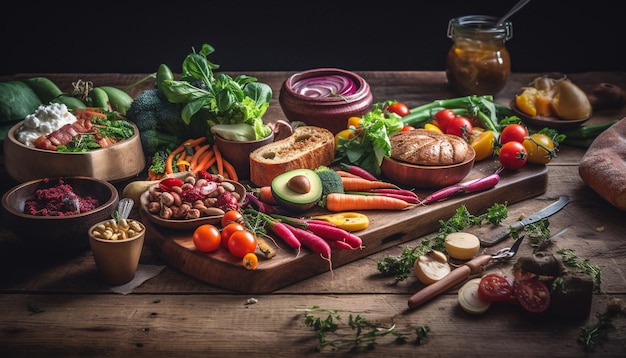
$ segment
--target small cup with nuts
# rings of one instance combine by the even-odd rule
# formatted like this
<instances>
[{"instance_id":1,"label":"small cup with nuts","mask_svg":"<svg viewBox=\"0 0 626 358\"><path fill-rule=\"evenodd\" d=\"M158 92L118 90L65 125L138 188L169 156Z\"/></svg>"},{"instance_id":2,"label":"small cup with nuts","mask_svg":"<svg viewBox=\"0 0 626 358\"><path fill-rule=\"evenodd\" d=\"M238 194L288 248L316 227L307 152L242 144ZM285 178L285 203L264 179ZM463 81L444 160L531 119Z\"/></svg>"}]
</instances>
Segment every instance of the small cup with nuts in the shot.
<instances>
[{"instance_id":1,"label":"small cup with nuts","mask_svg":"<svg viewBox=\"0 0 626 358\"><path fill-rule=\"evenodd\" d=\"M122 218L116 219L112 218L93 225L88 232L90 244L96 265L100 275L104 282L109 285L114 286L125 284L133 279L137 269L143 246L146 229L142 223L134 219Z\"/></svg>"}]
</instances>

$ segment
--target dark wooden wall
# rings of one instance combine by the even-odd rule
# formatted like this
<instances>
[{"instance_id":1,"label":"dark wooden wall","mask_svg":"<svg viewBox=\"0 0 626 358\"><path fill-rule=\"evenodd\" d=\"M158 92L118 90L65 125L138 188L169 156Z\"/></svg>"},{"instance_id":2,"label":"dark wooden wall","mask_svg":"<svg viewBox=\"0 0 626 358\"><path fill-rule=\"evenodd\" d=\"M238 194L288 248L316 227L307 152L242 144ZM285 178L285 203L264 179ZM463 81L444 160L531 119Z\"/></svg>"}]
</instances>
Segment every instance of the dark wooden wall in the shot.
<instances>
[{"instance_id":1,"label":"dark wooden wall","mask_svg":"<svg viewBox=\"0 0 626 358\"><path fill-rule=\"evenodd\" d=\"M451 43L446 34L448 20L454 17L475 14L501 16L518 0L495 0L406 2L394 0L368 2L360 1L290 1L279 6L269 1L172 1L167 5L144 5L128 2L118 4L114 0L70 5L53 2L38 5L22 1L2 10L1 35L0 75L27 72L100 72L143 73L154 72L160 63L165 63L179 72L182 61L192 48L209 42L217 51L208 58L226 71L267 70L300 70L318 67L338 67L353 70L443 70L445 55ZM592 70L626 70L625 61L620 56L626 38L622 14L611 1L601 0L575 5L573 1L550 0L533 0L511 18L513 25L513 38L506 44L512 56L513 72L582 72Z\"/></svg>"}]
</instances>

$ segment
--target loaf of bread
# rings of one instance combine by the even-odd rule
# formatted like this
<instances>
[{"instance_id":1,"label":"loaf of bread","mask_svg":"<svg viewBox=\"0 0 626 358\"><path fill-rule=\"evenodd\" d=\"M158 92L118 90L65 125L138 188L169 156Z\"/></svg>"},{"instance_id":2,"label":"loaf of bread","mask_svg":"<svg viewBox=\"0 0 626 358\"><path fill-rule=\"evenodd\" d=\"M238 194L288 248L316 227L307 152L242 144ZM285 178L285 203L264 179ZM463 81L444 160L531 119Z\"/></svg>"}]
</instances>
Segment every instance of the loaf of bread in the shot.
<instances>
[{"instance_id":1,"label":"loaf of bread","mask_svg":"<svg viewBox=\"0 0 626 358\"><path fill-rule=\"evenodd\" d=\"M462 138L458 136L438 133L433 131L422 129L417 129L409 131L402 131L394 133L390 138L391 146L391 158L413 164L424 165L448 165L460 163L464 161L469 151L469 144Z\"/></svg>"},{"instance_id":2,"label":"loaf of bread","mask_svg":"<svg viewBox=\"0 0 626 358\"><path fill-rule=\"evenodd\" d=\"M579 174L584 183L590 187L603 198L617 208L626 211L626 117L625 117L601 133L593 142L583 156L579 165Z\"/></svg>"},{"instance_id":3,"label":"loaf of bread","mask_svg":"<svg viewBox=\"0 0 626 358\"><path fill-rule=\"evenodd\" d=\"M276 141L254 150L250 155L250 179L256 186L268 186L276 176L290 170L299 169L315 169L322 165L328 166L334 161L335 145L333 133L327 129L314 126L303 126L296 128L291 135L281 140Z\"/></svg>"}]
</instances>

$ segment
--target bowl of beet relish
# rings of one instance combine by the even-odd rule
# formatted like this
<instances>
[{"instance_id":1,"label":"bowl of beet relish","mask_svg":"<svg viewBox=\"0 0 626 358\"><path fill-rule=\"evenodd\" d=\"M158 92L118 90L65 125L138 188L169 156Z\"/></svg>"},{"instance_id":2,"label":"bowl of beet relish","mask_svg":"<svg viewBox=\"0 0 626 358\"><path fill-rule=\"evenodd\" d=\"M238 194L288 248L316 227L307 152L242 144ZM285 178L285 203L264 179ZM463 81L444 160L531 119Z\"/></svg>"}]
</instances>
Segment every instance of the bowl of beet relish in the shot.
<instances>
[{"instance_id":1,"label":"bowl of beet relish","mask_svg":"<svg viewBox=\"0 0 626 358\"><path fill-rule=\"evenodd\" d=\"M336 68L318 68L295 73L288 78L283 84L280 91L279 100L280 105L287 119L292 122L300 121L306 124L326 128L335 134L342 130L347 128L348 118L355 116L360 117L370 110L373 99L369 84L359 75L353 72Z\"/></svg>"},{"instance_id":2,"label":"bowl of beet relish","mask_svg":"<svg viewBox=\"0 0 626 358\"><path fill-rule=\"evenodd\" d=\"M8 190L2 197L3 217L5 223L14 233L19 245L33 252L66 256L84 251L89 248L88 230L94 224L111 218L119 203L119 195L116 187L109 182L90 177L71 176L65 177L36 179L22 183Z\"/></svg>"}]
</instances>

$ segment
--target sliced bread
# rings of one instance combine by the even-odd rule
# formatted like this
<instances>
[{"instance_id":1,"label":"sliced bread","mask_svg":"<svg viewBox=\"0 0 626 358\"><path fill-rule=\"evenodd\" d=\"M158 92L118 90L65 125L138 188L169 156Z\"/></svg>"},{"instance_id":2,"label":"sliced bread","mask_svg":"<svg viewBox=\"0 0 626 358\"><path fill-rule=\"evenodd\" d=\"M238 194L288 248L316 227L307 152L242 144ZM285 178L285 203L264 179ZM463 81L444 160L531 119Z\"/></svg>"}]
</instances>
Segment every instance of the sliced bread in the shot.
<instances>
[{"instance_id":1,"label":"sliced bread","mask_svg":"<svg viewBox=\"0 0 626 358\"><path fill-rule=\"evenodd\" d=\"M258 186L268 186L276 176L290 170L297 169L315 169L322 165L329 166L334 159L335 146L333 133L327 129L314 126L304 126L296 128L291 135L281 140L276 141L254 150L250 155L250 181Z\"/></svg>"}]
</instances>

